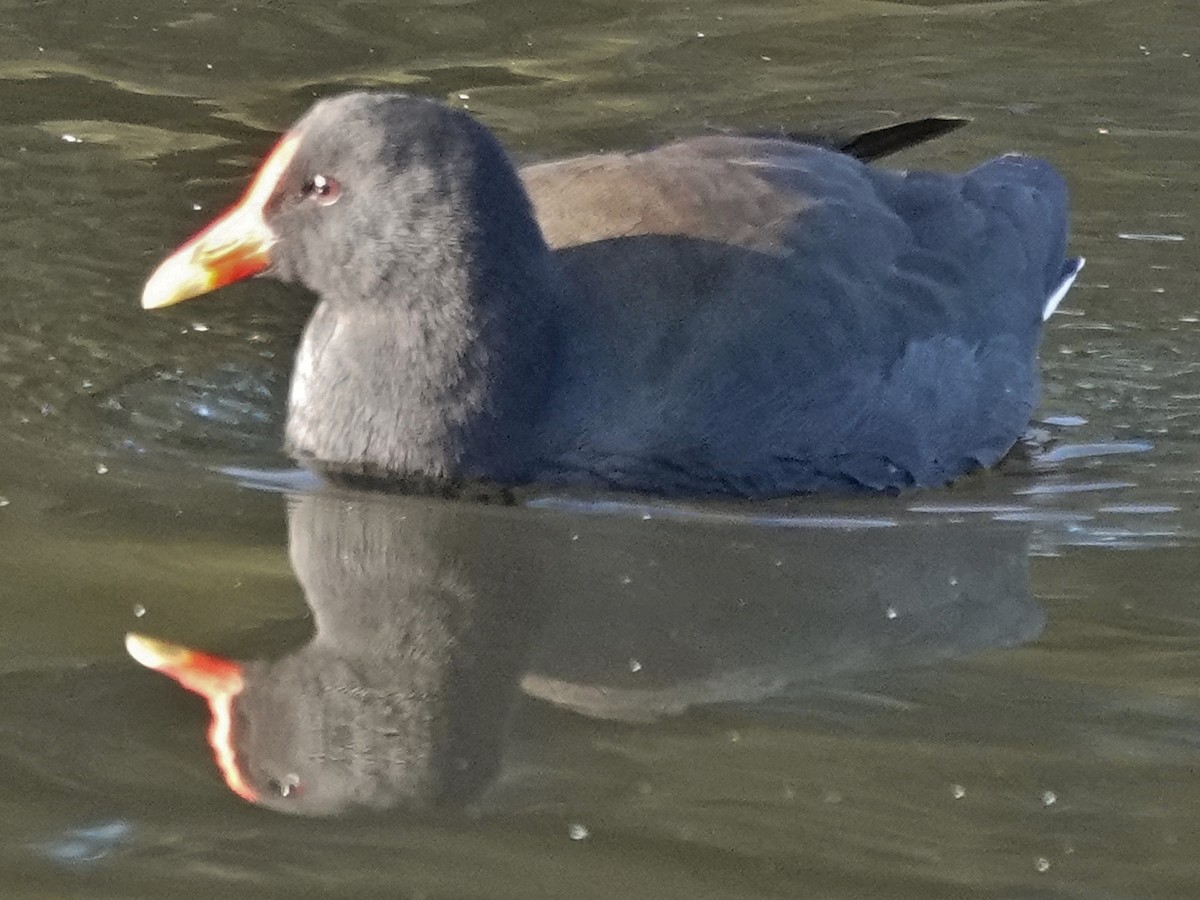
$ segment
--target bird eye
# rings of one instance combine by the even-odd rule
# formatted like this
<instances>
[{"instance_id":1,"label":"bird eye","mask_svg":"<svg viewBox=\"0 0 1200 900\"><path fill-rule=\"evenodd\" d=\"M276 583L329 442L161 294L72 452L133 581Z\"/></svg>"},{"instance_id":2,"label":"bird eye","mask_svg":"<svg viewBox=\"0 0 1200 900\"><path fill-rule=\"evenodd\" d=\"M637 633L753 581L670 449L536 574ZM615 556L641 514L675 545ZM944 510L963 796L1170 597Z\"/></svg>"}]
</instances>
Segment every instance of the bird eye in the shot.
<instances>
[{"instance_id":1,"label":"bird eye","mask_svg":"<svg viewBox=\"0 0 1200 900\"><path fill-rule=\"evenodd\" d=\"M329 205L337 201L341 194L340 184L336 180L323 175L317 174L305 181L301 189L301 196L306 199L311 199L323 206Z\"/></svg>"}]
</instances>

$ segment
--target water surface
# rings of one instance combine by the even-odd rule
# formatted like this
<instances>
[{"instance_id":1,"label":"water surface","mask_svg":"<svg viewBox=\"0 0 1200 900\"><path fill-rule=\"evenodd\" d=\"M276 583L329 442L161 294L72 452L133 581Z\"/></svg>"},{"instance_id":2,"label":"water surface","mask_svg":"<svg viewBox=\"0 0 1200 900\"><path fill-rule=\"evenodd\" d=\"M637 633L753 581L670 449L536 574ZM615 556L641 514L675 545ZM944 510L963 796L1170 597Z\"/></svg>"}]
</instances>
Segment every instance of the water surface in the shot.
<instances>
[{"instance_id":1,"label":"water surface","mask_svg":"<svg viewBox=\"0 0 1200 900\"><path fill-rule=\"evenodd\" d=\"M0 611L0 862L7 897L253 896L576 897L1191 897L1197 880L1200 622L1197 612L1200 308L1194 273L1200 128L1200 21L1186 0L694 2L268 4L88 2L0 3L0 173L7 193L0 230ZM318 95L373 86L398 86L470 108L523 160L652 143L713 128L853 130L934 113L972 117L972 127L906 154L897 164L955 168L1013 148L1047 155L1074 188L1074 248L1089 264L1044 340L1044 420L1053 440L1048 456L941 491L887 498L724 506L581 502L554 497L524 509L449 508L429 501L381 500L395 526L439 535L408 561L450 572L484 605L526 596L539 613L520 658L482 655L480 680L509 678L512 717L494 782L467 810L306 819L249 806L227 790L207 751L203 703L127 659L122 636L133 629L245 659L282 659L308 645L315 618L288 559L288 518L307 503L225 471L287 466L277 449L279 402L308 299L260 281L157 315L138 309L139 284L157 259L237 195L258 154Z\"/></svg>"}]
</instances>

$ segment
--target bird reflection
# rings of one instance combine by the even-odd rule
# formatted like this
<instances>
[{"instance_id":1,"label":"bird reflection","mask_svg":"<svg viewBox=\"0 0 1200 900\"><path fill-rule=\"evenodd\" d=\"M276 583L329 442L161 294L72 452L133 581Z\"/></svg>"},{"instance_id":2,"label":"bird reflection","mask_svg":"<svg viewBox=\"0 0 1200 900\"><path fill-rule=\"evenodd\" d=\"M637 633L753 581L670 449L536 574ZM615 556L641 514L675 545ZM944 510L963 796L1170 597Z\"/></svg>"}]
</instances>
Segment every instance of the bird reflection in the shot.
<instances>
[{"instance_id":1,"label":"bird reflection","mask_svg":"<svg viewBox=\"0 0 1200 900\"><path fill-rule=\"evenodd\" d=\"M594 717L643 722L712 702L757 702L803 685L858 672L921 664L1030 640L1042 628L1042 613L1029 595L1027 533L1011 523L927 520L883 528L753 527L744 522L644 524L635 520L327 490L289 500L290 559L313 613L315 633L306 645L278 659L233 661L135 634L126 642L133 657L205 697L210 707L209 743L228 788L251 802L290 813L333 815L357 809L419 809L470 802L492 782L500 766L511 708L520 691Z\"/></svg>"}]
</instances>

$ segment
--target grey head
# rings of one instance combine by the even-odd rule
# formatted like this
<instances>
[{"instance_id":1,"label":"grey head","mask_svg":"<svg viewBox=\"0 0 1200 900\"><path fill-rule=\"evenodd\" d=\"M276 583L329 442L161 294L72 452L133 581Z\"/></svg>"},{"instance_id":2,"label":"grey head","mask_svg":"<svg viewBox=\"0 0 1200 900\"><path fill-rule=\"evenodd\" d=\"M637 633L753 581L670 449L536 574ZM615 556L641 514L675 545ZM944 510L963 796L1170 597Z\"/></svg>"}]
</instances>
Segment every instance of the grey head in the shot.
<instances>
[{"instance_id":1,"label":"grey head","mask_svg":"<svg viewBox=\"0 0 1200 900\"><path fill-rule=\"evenodd\" d=\"M297 140L293 154L263 213L276 238L267 274L284 281L299 281L334 305L426 304L449 291L468 295L473 287L464 280L464 258L536 255L542 240L516 172L494 136L470 115L430 100L399 94L358 92L318 102L290 130L285 140Z\"/></svg>"},{"instance_id":2,"label":"grey head","mask_svg":"<svg viewBox=\"0 0 1200 900\"><path fill-rule=\"evenodd\" d=\"M495 138L469 115L436 102L397 94L353 93L319 103L294 126L274 153L285 155L286 166L262 212L274 240L267 275L305 285L321 297L298 352L292 382L286 443L290 453L325 473L412 478L520 480L548 385L550 309L561 293L557 263L546 246L516 172Z\"/></svg>"}]
</instances>

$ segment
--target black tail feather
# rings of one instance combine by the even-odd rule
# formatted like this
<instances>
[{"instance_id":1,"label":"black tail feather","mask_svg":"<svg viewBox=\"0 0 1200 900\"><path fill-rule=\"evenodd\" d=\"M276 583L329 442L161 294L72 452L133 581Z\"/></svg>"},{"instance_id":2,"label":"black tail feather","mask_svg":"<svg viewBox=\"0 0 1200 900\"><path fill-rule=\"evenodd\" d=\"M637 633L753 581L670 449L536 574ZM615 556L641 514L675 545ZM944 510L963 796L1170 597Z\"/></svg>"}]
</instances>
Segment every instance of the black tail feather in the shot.
<instances>
[{"instance_id":1,"label":"black tail feather","mask_svg":"<svg viewBox=\"0 0 1200 900\"><path fill-rule=\"evenodd\" d=\"M777 132L755 131L747 135L753 137L782 138L801 143L816 145L839 151L865 162L872 161L939 137L961 128L972 121L966 118L934 116L883 127L849 137L826 133L802 131L783 131Z\"/></svg>"},{"instance_id":2,"label":"black tail feather","mask_svg":"<svg viewBox=\"0 0 1200 900\"><path fill-rule=\"evenodd\" d=\"M955 117L929 117L872 130L835 144L840 151L865 162L878 159L957 130L967 124L971 120Z\"/></svg>"}]
</instances>

